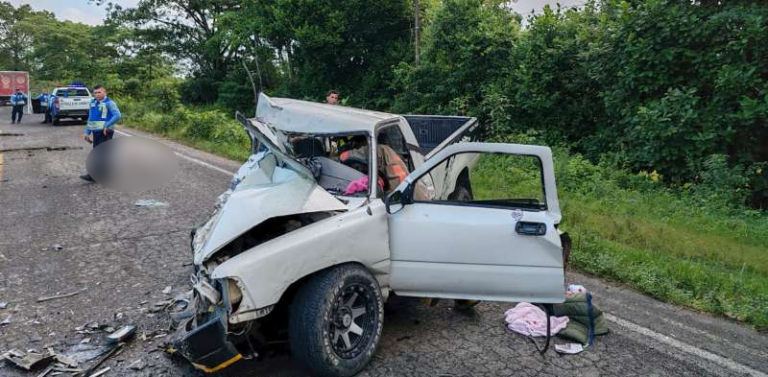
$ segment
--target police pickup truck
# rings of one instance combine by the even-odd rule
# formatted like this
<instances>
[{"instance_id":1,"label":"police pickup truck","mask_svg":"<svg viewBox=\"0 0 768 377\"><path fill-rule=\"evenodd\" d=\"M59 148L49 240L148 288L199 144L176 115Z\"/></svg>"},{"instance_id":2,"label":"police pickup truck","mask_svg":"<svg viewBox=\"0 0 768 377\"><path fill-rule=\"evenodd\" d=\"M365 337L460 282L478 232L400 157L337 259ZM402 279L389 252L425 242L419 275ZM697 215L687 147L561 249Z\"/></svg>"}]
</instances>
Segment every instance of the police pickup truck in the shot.
<instances>
[{"instance_id":1,"label":"police pickup truck","mask_svg":"<svg viewBox=\"0 0 768 377\"><path fill-rule=\"evenodd\" d=\"M87 120L90 104L92 97L88 89L84 86L68 86L64 87L59 87L54 89L50 98L49 108L51 113L51 117L54 125L59 125L61 119L66 118L77 119L81 121Z\"/></svg>"}]
</instances>

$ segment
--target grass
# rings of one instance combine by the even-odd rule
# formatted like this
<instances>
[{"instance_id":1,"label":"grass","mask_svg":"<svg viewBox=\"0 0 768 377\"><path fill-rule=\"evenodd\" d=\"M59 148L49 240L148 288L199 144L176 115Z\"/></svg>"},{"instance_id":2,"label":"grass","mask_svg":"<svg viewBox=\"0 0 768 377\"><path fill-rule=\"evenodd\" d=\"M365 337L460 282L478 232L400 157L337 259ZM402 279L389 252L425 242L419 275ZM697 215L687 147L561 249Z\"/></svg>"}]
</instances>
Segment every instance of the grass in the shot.
<instances>
[{"instance_id":1,"label":"grass","mask_svg":"<svg viewBox=\"0 0 768 377\"><path fill-rule=\"evenodd\" d=\"M571 266L587 273L621 282L661 300L747 323L759 330L768 330L768 214L744 209L736 210L667 188L645 175L637 175L593 165L578 156L570 156L562 151L555 155L556 175L563 218L560 229L570 233L574 241L574 248L571 254ZM132 127L160 134L199 149L242 162L248 157L249 141L241 126L229 116L218 110L193 111L179 107L167 114L148 111L141 105L128 106L124 111L127 115L126 123ZM529 160L502 159L495 157L482 159L472 177L474 195L479 199L536 197L541 199L540 180L537 165Z\"/></svg>"}]
</instances>

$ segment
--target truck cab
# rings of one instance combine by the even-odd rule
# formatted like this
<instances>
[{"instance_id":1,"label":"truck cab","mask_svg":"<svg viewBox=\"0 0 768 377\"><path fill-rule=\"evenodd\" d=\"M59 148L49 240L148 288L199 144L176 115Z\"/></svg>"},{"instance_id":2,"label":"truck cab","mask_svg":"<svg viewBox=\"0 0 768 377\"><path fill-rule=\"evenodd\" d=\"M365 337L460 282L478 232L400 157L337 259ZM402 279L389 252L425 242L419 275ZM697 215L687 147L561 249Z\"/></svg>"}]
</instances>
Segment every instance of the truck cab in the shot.
<instances>
[{"instance_id":1,"label":"truck cab","mask_svg":"<svg viewBox=\"0 0 768 377\"><path fill-rule=\"evenodd\" d=\"M90 91L84 86L74 86L59 87L55 88L49 98L49 107L54 125L59 125L61 120L66 118L73 119L77 119L83 121L87 120L92 98Z\"/></svg>"}]
</instances>

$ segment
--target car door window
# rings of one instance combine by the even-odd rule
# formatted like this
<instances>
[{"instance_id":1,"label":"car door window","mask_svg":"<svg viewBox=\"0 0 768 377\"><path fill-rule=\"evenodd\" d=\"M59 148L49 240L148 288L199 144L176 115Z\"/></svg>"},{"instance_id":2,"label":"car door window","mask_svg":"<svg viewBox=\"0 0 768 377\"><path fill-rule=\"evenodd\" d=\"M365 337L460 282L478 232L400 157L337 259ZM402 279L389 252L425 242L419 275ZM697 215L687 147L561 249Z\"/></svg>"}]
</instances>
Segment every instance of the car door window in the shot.
<instances>
[{"instance_id":1,"label":"car door window","mask_svg":"<svg viewBox=\"0 0 768 377\"><path fill-rule=\"evenodd\" d=\"M418 202L449 205L500 207L539 211L547 209L541 162L537 156L487 153L460 153L447 158L417 180L417 185L431 183L429 176L440 176L434 183L441 182L434 190L431 200L423 200L423 196L414 195L414 200Z\"/></svg>"}]
</instances>

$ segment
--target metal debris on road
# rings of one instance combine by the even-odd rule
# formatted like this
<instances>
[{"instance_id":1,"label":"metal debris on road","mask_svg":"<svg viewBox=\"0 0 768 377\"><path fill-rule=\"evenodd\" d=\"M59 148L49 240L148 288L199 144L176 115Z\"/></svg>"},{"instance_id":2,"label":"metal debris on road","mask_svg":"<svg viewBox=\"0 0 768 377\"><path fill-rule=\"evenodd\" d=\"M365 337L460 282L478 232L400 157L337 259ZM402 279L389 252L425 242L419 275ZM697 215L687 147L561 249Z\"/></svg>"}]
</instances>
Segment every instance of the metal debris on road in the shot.
<instances>
[{"instance_id":1,"label":"metal debris on road","mask_svg":"<svg viewBox=\"0 0 768 377\"><path fill-rule=\"evenodd\" d=\"M90 374L108 359L113 356L119 351L123 349L124 343L120 343L113 347L93 365L83 372L83 376L93 376L98 374ZM102 371L96 373L104 372Z\"/></svg>"},{"instance_id":2,"label":"metal debris on road","mask_svg":"<svg viewBox=\"0 0 768 377\"><path fill-rule=\"evenodd\" d=\"M162 293L168 295L170 294L172 290L172 286L168 285L170 286L166 286L163 290Z\"/></svg>"},{"instance_id":3,"label":"metal debris on road","mask_svg":"<svg viewBox=\"0 0 768 377\"><path fill-rule=\"evenodd\" d=\"M66 353L66 357L73 361L77 363L83 363L97 358L110 350L107 347L90 345L91 344L78 344L73 347Z\"/></svg>"},{"instance_id":4,"label":"metal debris on road","mask_svg":"<svg viewBox=\"0 0 768 377\"><path fill-rule=\"evenodd\" d=\"M92 374L88 375L88 377L97 377L102 375L106 373L110 370L111 370L111 367L107 367L105 368Z\"/></svg>"},{"instance_id":5,"label":"metal debris on road","mask_svg":"<svg viewBox=\"0 0 768 377\"><path fill-rule=\"evenodd\" d=\"M582 344L576 343L567 343L565 344L559 344L555 345L555 348L556 352L563 354L577 354L583 351L584 349Z\"/></svg>"},{"instance_id":6,"label":"metal debris on road","mask_svg":"<svg viewBox=\"0 0 768 377\"><path fill-rule=\"evenodd\" d=\"M49 364L55 359L54 355L48 352L44 354L36 352L30 352L26 353L15 350L7 351L3 356L3 358L19 368L29 371L47 366Z\"/></svg>"},{"instance_id":7,"label":"metal debris on road","mask_svg":"<svg viewBox=\"0 0 768 377\"><path fill-rule=\"evenodd\" d=\"M137 200L135 203L136 206L153 208L154 207L162 207L167 206L169 205L165 202L160 201L152 199L144 199L140 200Z\"/></svg>"},{"instance_id":8,"label":"metal debris on road","mask_svg":"<svg viewBox=\"0 0 768 377\"><path fill-rule=\"evenodd\" d=\"M11 321L10 321L12 316L8 316L8 317L1 321L0 322L0 326L4 326L7 325L11 323Z\"/></svg>"},{"instance_id":9,"label":"metal debris on road","mask_svg":"<svg viewBox=\"0 0 768 377\"><path fill-rule=\"evenodd\" d=\"M0 309L6 309L8 305L8 303L6 302L0 302Z\"/></svg>"},{"instance_id":10,"label":"metal debris on road","mask_svg":"<svg viewBox=\"0 0 768 377\"><path fill-rule=\"evenodd\" d=\"M61 245L57 244L53 244L41 249L43 251L59 251L63 250L63 247Z\"/></svg>"},{"instance_id":11,"label":"metal debris on road","mask_svg":"<svg viewBox=\"0 0 768 377\"><path fill-rule=\"evenodd\" d=\"M132 325L127 325L114 332L107 337L107 342L111 344L121 342L129 338L134 335L136 331L136 327Z\"/></svg>"},{"instance_id":12,"label":"metal debris on road","mask_svg":"<svg viewBox=\"0 0 768 377\"><path fill-rule=\"evenodd\" d=\"M143 370L146 366L147 365L145 361L142 359L138 359L130 364L128 367L130 369L134 370L139 371Z\"/></svg>"},{"instance_id":13,"label":"metal debris on road","mask_svg":"<svg viewBox=\"0 0 768 377\"><path fill-rule=\"evenodd\" d=\"M38 303L52 300L71 297L81 293L81 291L75 291L75 292L59 295L50 296L42 297L38 298L37 301Z\"/></svg>"}]
</instances>

